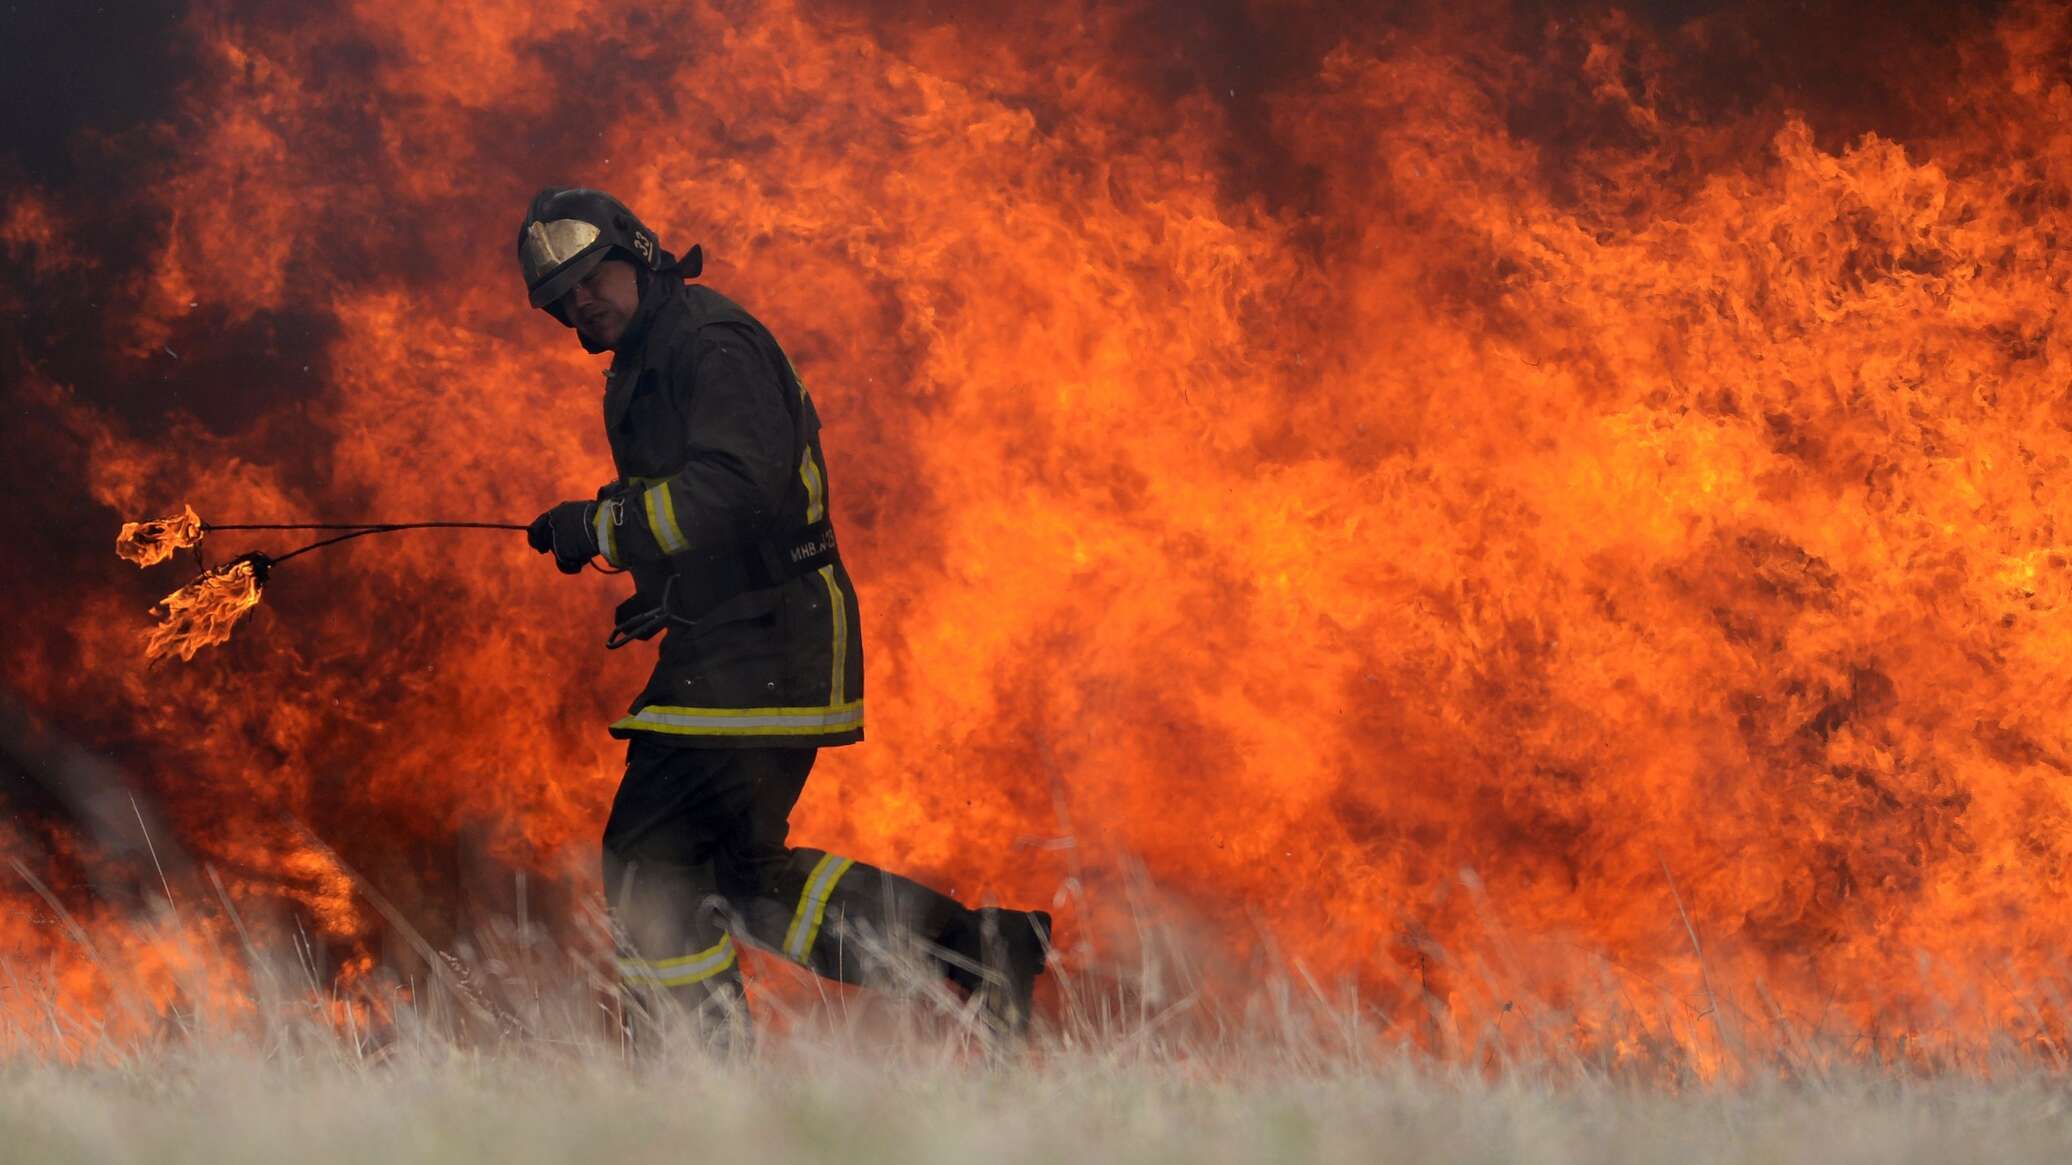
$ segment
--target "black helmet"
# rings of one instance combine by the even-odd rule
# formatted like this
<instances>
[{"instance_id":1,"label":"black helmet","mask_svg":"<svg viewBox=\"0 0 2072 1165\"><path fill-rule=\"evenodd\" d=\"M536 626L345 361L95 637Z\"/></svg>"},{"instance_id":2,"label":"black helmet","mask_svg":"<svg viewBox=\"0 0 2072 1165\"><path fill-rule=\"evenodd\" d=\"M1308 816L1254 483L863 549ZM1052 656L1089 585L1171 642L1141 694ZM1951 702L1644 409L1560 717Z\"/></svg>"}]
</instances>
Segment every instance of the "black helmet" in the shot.
<instances>
[{"instance_id":1,"label":"black helmet","mask_svg":"<svg viewBox=\"0 0 2072 1165\"><path fill-rule=\"evenodd\" d=\"M615 197L595 189L549 187L539 192L532 201L517 238L517 254L532 306L550 311L567 324L556 302L605 258L617 255L650 272L672 270L683 278L695 277L702 264L700 251L695 246L681 263L659 246L657 236Z\"/></svg>"}]
</instances>

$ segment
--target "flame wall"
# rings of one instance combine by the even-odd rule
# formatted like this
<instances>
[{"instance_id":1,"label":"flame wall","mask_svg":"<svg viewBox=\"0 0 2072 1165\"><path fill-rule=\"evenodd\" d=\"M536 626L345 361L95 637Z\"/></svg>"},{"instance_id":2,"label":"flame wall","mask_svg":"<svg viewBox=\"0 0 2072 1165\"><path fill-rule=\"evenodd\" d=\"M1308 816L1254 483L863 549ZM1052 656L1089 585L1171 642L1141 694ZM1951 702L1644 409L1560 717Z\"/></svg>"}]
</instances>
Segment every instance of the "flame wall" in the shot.
<instances>
[{"instance_id":1,"label":"flame wall","mask_svg":"<svg viewBox=\"0 0 2072 1165\"><path fill-rule=\"evenodd\" d=\"M120 97L19 136L0 213L8 313L10 693L147 789L181 849L223 873L234 900L288 902L340 961L377 955L380 927L339 858L421 920L448 917L457 837L522 870L582 868L618 771L604 727L638 688L647 660L600 650L616 584L559 575L509 535L421 535L366 541L286 566L231 645L184 665L142 666L143 610L169 586L107 553L117 523L192 505L213 520L476 518L521 520L608 477L596 360L524 302L509 252L518 216L537 185L581 181L620 193L676 248L703 241L709 281L765 318L820 402L845 552L863 594L870 743L823 756L794 832L977 895L1046 903L1073 877L1101 907L1062 895L1069 923L1119 916L1118 855L1135 854L1242 970L1264 942L1403 1011L1424 994L1471 1013L1514 995L1566 1010L1586 1033L1616 1025L1597 1001L1644 987L1697 994L1700 974L1757 1015L1883 1031L2056 1032L2072 807L2071 333L2059 323L2072 176L2067 17L2055 5L1437 6L1044 4L954 23L919 5L776 3L195 5L115 38L140 64L100 82ZM8 836L83 918L120 919L84 887L97 856L62 811L17 790ZM92 971L19 881L0 924L8 950L96 999Z\"/></svg>"}]
</instances>

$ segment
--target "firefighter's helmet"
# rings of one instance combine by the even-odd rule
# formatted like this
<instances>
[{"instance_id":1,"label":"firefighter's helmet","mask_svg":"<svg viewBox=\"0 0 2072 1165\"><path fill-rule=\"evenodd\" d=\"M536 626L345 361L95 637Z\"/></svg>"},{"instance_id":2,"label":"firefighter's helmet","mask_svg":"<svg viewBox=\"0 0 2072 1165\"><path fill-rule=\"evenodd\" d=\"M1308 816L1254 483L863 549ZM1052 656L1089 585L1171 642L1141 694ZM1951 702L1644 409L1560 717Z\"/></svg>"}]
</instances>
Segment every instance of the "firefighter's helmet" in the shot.
<instances>
[{"instance_id":1,"label":"firefighter's helmet","mask_svg":"<svg viewBox=\"0 0 2072 1165\"><path fill-rule=\"evenodd\" d=\"M681 264L660 248L656 234L615 197L595 189L550 187L536 194L521 226L517 241L517 256L526 282L531 305L562 317L558 301L607 257L620 257L651 272L688 267L691 259Z\"/></svg>"}]
</instances>

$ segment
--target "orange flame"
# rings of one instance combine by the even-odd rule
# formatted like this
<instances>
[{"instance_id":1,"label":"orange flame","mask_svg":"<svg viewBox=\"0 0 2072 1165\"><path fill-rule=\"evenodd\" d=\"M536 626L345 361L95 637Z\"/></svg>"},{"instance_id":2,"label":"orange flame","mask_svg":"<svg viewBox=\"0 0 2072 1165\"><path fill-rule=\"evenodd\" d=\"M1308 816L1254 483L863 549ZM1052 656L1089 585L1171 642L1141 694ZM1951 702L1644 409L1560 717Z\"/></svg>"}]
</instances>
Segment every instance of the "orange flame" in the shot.
<instances>
[{"instance_id":1,"label":"orange flame","mask_svg":"<svg viewBox=\"0 0 2072 1165\"><path fill-rule=\"evenodd\" d=\"M260 602L263 579L258 561L248 556L212 569L165 597L152 611L161 617L161 623L145 633L145 657L154 661L176 653L183 660L190 660L201 649L227 642L235 624Z\"/></svg>"},{"instance_id":2,"label":"orange flame","mask_svg":"<svg viewBox=\"0 0 2072 1165\"><path fill-rule=\"evenodd\" d=\"M198 545L204 534L201 520L191 506L184 506L181 514L154 520L124 523L116 539L116 553L123 559L134 562L140 567L148 567L167 560L177 551Z\"/></svg>"},{"instance_id":3,"label":"orange flame","mask_svg":"<svg viewBox=\"0 0 2072 1165\"><path fill-rule=\"evenodd\" d=\"M390 6L206 4L166 123L119 141L166 141L111 191L25 191L0 228L0 307L46 311L85 349L3 384L21 462L122 514L171 489L240 516L522 508L590 494L609 469L595 398L599 364L526 303L505 243L534 188L567 180L610 187L676 247L706 243L709 282L769 322L816 397L869 668L870 742L820 758L792 835L924 876L961 895L1058 904L1068 944L1126 899L1123 853L1142 861L1239 976L1271 963L1260 940L1416 1028L1448 1015L1470 1045L1492 1024L1604 1048L1676 1047L1810 1030L1971 1043L2066 1034L2057 999L2072 931L2072 331L2071 21L2062 3L1898 3L1806 30L1813 4L1567 6L1480 0L1390 6L1106 3L1005 4L986 22L929 19L923 5L830 0L646 6L398 1ZM293 626L235 685L193 669L146 677L105 580L22 589L9 692L129 755L197 856L239 871L239 900L284 902L343 966L393 948L353 889L278 835L293 810L439 945L511 879L452 867L455 850L587 902L620 748L602 733L643 680L651 648L601 653L617 584L560 577L520 548L466 549L428 535L356 573L347 547L268 600ZM223 577L219 613L249 610L259 580Z\"/></svg>"}]
</instances>

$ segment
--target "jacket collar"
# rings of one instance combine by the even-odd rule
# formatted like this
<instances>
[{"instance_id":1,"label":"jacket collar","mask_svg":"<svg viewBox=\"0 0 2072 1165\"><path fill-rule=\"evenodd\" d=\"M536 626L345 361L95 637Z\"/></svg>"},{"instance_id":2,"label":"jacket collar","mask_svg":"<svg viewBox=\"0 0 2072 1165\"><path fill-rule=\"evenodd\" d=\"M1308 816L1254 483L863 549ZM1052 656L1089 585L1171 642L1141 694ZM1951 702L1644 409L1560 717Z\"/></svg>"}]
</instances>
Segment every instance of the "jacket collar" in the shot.
<instances>
[{"instance_id":1,"label":"jacket collar","mask_svg":"<svg viewBox=\"0 0 2072 1165\"><path fill-rule=\"evenodd\" d=\"M647 289L616 346L614 363L616 367L622 362L631 363L638 358L645 336L654 319L667 301L681 294L682 283L665 272L651 274ZM634 359L627 359L629 352Z\"/></svg>"},{"instance_id":2,"label":"jacket collar","mask_svg":"<svg viewBox=\"0 0 2072 1165\"><path fill-rule=\"evenodd\" d=\"M682 283L664 272L649 280L648 289L618 342L607 378L607 385L604 403L608 428L615 428L623 418L638 383L647 337L657 317L670 302L682 296Z\"/></svg>"}]
</instances>

